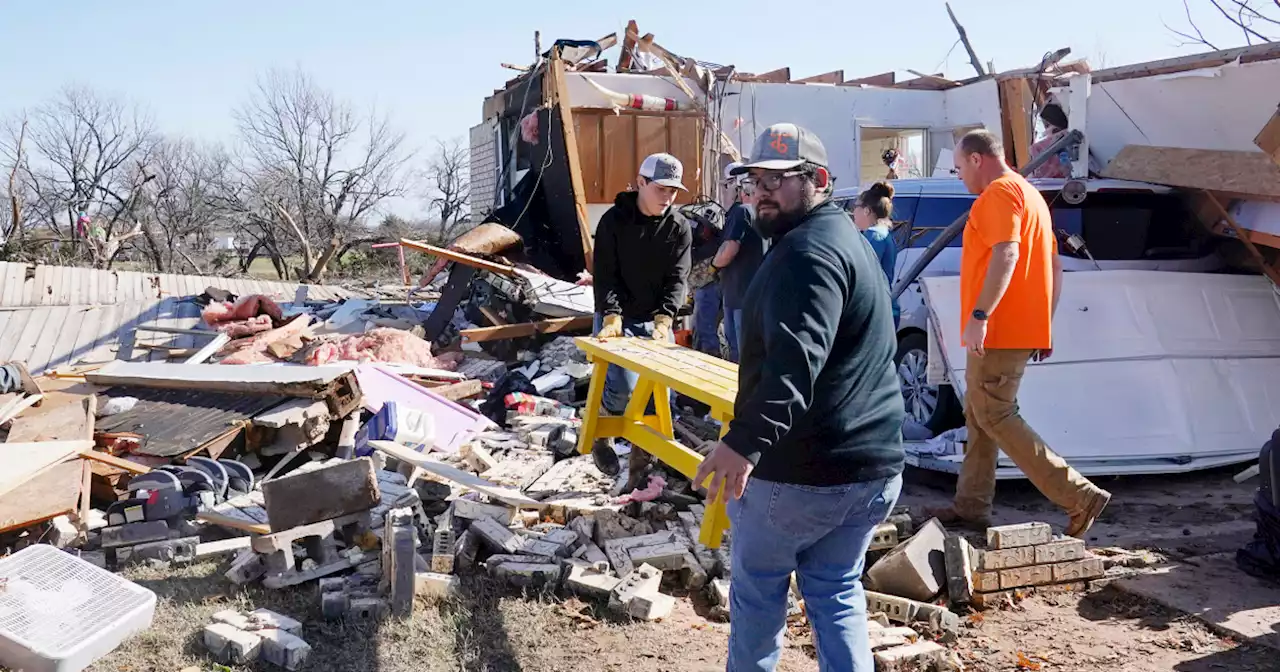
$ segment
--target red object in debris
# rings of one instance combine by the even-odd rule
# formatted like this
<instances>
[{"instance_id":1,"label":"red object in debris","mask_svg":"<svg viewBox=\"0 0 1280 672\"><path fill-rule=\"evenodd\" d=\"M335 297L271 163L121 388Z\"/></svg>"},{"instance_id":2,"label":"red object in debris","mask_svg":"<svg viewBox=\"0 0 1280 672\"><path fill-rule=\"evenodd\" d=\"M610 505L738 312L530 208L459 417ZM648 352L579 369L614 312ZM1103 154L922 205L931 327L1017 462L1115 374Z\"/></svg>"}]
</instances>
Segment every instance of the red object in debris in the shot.
<instances>
[{"instance_id":1,"label":"red object in debris","mask_svg":"<svg viewBox=\"0 0 1280 672\"><path fill-rule=\"evenodd\" d=\"M675 331L674 334L675 342L682 347L691 348L692 346L692 330L685 329Z\"/></svg>"},{"instance_id":2,"label":"red object in debris","mask_svg":"<svg viewBox=\"0 0 1280 672\"><path fill-rule=\"evenodd\" d=\"M642 489L637 489L630 493L623 495L615 500L615 504L628 504L634 502L643 502L652 501L660 496L666 485L665 479L661 476L656 474L652 474L646 487Z\"/></svg>"}]
</instances>

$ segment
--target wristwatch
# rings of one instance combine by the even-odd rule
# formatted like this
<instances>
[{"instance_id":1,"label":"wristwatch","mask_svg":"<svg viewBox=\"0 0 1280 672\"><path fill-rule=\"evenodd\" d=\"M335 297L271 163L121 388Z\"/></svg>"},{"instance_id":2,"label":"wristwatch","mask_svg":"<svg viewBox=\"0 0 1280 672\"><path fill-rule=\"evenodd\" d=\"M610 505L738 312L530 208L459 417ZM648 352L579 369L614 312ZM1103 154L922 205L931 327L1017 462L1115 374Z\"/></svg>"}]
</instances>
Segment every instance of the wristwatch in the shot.
<instances>
[{"instance_id":1,"label":"wristwatch","mask_svg":"<svg viewBox=\"0 0 1280 672\"><path fill-rule=\"evenodd\" d=\"M986 311L979 309L975 309L972 313L972 318L979 321L985 321L988 319L988 315Z\"/></svg>"}]
</instances>

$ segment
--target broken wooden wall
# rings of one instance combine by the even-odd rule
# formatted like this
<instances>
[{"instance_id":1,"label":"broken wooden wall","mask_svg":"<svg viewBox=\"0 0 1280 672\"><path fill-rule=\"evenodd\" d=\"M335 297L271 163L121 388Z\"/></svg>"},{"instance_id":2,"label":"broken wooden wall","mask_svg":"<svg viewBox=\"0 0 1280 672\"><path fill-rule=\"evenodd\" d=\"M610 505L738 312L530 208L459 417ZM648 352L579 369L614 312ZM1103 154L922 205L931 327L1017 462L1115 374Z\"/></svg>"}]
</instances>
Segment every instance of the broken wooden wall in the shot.
<instances>
[{"instance_id":1,"label":"broken wooden wall","mask_svg":"<svg viewBox=\"0 0 1280 672\"><path fill-rule=\"evenodd\" d=\"M587 203L611 204L616 194L635 184L640 162L649 154L661 152L670 153L680 160L685 168L684 183L690 192L680 194L676 202L686 203L703 191L703 177L700 170L702 153L703 121L697 113L654 113L636 114L625 112L616 115L610 110L579 108L573 111Z\"/></svg>"}]
</instances>

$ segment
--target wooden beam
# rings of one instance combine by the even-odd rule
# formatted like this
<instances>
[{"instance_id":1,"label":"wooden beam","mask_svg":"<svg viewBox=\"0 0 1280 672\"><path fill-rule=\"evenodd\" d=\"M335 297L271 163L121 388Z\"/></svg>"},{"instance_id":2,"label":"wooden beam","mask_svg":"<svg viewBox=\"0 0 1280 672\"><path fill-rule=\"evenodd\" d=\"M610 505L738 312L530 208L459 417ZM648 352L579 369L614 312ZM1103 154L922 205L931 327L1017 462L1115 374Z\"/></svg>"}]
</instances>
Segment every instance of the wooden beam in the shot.
<instances>
[{"instance_id":1,"label":"wooden beam","mask_svg":"<svg viewBox=\"0 0 1280 672\"><path fill-rule=\"evenodd\" d=\"M787 83L791 81L790 70L789 66L760 74L753 74L741 73L736 76L737 80L742 82L759 83Z\"/></svg>"},{"instance_id":2,"label":"wooden beam","mask_svg":"<svg viewBox=\"0 0 1280 672\"><path fill-rule=\"evenodd\" d=\"M147 466L100 451L92 450L85 450L80 453L85 459L103 464L130 473L139 475L148 473L152 470Z\"/></svg>"},{"instance_id":3,"label":"wooden beam","mask_svg":"<svg viewBox=\"0 0 1280 672\"><path fill-rule=\"evenodd\" d=\"M842 86L855 86L864 85L868 86L891 87L896 83L896 72L888 72L877 75L849 80L844 81L839 84Z\"/></svg>"},{"instance_id":4,"label":"wooden beam","mask_svg":"<svg viewBox=\"0 0 1280 672\"><path fill-rule=\"evenodd\" d=\"M269 525L265 524L254 523L222 514L212 510L207 510L197 514L196 519L226 528L235 529L255 534L264 535L270 534L272 531Z\"/></svg>"},{"instance_id":5,"label":"wooden beam","mask_svg":"<svg viewBox=\"0 0 1280 672\"><path fill-rule=\"evenodd\" d=\"M633 19L628 21L624 34L623 44L617 68L617 73L628 72L632 69L634 55L637 42L640 36L637 22Z\"/></svg>"},{"instance_id":6,"label":"wooden beam","mask_svg":"<svg viewBox=\"0 0 1280 672\"><path fill-rule=\"evenodd\" d=\"M438 247L422 242L405 239L401 239L400 244L404 247L424 252L434 256L453 261L474 268L487 271L509 277L515 276L515 271L513 267L492 262L460 252Z\"/></svg>"},{"instance_id":7,"label":"wooden beam","mask_svg":"<svg viewBox=\"0 0 1280 672\"><path fill-rule=\"evenodd\" d=\"M1278 109L1264 126L1255 138L1254 143L1276 163L1280 166L1280 109Z\"/></svg>"},{"instance_id":8,"label":"wooden beam","mask_svg":"<svg viewBox=\"0 0 1280 672\"><path fill-rule=\"evenodd\" d=\"M602 52L607 50L618 44L618 35L616 31L596 40Z\"/></svg>"},{"instance_id":9,"label":"wooden beam","mask_svg":"<svg viewBox=\"0 0 1280 672\"><path fill-rule=\"evenodd\" d=\"M515 489L498 485L477 476L428 457L424 454L412 449L390 441L373 440L368 443L375 449L400 461L417 467L428 473L460 485L515 507L542 508L544 504Z\"/></svg>"},{"instance_id":10,"label":"wooden beam","mask_svg":"<svg viewBox=\"0 0 1280 672\"><path fill-rule=\"evenodd\" d=\"M1271 280L1273 284L1280 285L1280 271L1270 265L1266 258L1252 240L1247 230L1240 226L1234 219L1229 212L1213 194L1205 190L1204 194L1210 203L1225 220L1258 263L1264 274Z\"/></svg>"},{"instance_id":11,"label":"wooden beam","mask_svg":"<svg viewBox=\"0 0 1280 672\"><path fill-rule=\"evenodd\" d=\"M1117 67L1094 71L1091 78L1094 85L1112 81L1169 74L1219 66L1234 62L1238 59L1242 63L1247 63L1280 59L1280 42L1270 42L1252 46Z\"/></svg>"},{"instance_id":12,"label":"wooden beam","mask_svg":"<svg viewBox=\"0 0 1280 672\"><path fill-rule=\"evenodd\" d=\"M593 240L590 230L590 222L586 204L586 193L581 171L581 158L579 154L576 132L565 76L565 65L558 53L553 53L549 66L549 77L544 81L545 91L554 109L558 108L563 131L564 152L567 162L585 265L588 272L593 271Z\"/></svg>"},{"instance_id":13,"label":"wooden beam","mask_svg":"<svg viewBox=\"0 0 1280 672\"><path fill-rule=\"evenodd\" d=\"M462 341L475 343L489 341L527 337L542 333L556 333L577 330L590 330L593 325L593 316L580 316L582 317L561 318L527 323L461 330Z\"/></svg>"},{"instance_id":14,"label":"wooden beam","mask_svg":"<svg viewBox=\"0 0 1280 672\"><path fill-rule=\"evenodd\" d=\"M1280 167L1263 152L1189 149L1182 148L1127 145L1109 163L1101 173L1106 178L1134 180L1185 188L1205 190L1242 198L1280 199Z\"/></svg>"},{"instance_id":15,"label":"wooden beam","mask_svg":"<svg viewBox=\"0 0 1280 672\"><path fill-rule=\"evenodd\" d=\"M1033 105L1030 87L1026 79L1014 78L999 81L997 85L1000 103L1007 161L1016 169L1030 161L1030 146L1032 142L1033 128L1032 113Z\"/></svg>"},{"instance_id":16,"label":"wooden beam","mask_svg":"<svg viewBox=\"0 0 1280 672\"><path fill-rule=\"evenodd\" d=\"M817 75L796 80L796 83L835 84L841 84L844 80L844 70L837 70Z\"/></svg>"}]
</instances>

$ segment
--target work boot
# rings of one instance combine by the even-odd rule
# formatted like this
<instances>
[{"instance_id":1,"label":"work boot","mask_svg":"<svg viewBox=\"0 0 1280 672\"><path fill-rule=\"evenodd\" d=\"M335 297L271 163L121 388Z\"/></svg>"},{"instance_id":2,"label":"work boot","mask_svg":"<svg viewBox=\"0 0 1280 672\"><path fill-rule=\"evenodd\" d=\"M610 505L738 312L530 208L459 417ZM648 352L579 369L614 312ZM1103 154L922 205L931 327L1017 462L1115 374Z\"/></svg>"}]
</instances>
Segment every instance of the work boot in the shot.
<instances>
[{"instance_id":1,"label":"work boot","mask_svg":"<svg viewBox=\"0 0 1280 672\"><path fill-rule=\"evenodd\" d=\"M593 442L591 454L595 465L601 472L610 477L616 477L620 472L620 462L613 445L612 440L608 439L598 439Z\"/></svg>"},{"instance_id":2,"label":"work boot","mask_svg":"<svg viewBox=\"0 0 1280 672\"><path fill-rule=\"evenodd\" d=\"M629 477L624 492L629 492L647 487L652 459L649 454L636 446L632 445L628 460Z\"/></svg>"},{"instance_id":3,"label":"work boot","mask_svg":"<svg viewBox=\"0 0 1280 672\"><path fill-rule=\"evenodd\" d=\"M1070 516L1068 525L1065 531L1065 535L1084 540L1085 535L1108 504L1111 498L1111 494L1104 490L1100 490L1093 494L1083 510Z\"/></svg>"},{"instance_id":4,"label":"work boot","mask_svg":"<svg viewBox=\"0 0 1280 672\"><path fill-rule=\"evenodd\" d=\"M919 518L925 521L936 518L944 527L956 527L984 533L990 526L990 521L988 517L974 518L966 518L962 516L955 510L954 506L949 505L944 507L924 507Z\"/></svg>"}]
</instances>

